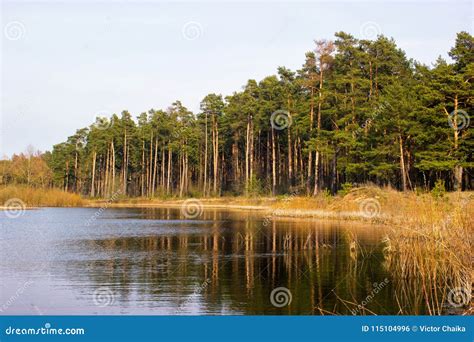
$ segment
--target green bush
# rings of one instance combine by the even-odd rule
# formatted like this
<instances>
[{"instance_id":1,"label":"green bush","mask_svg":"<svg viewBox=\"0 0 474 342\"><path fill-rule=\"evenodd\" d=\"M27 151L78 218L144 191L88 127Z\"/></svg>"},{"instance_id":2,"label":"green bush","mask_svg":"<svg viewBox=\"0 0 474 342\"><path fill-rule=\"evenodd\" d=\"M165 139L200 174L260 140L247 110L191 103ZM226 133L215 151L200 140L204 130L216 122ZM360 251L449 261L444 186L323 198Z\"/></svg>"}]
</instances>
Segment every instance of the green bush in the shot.
<instances>
[{"instance_id":1,"label":"green bush","mask_svg":"<svg viewBox=\"0 0 474 342\"><path fill-rule=\"evenodd\" d=\"M440 198L444 197L445 193L446 193L445 184L444 180L438 179L435 183L435 184L432 190L431 191L432 196L435 198Z\"/></svg>"},{"instance_id":2,"label":"green bush","mask_svg":"<svg viewBox=\"0 0 474 342\"><path fill-rule=\"evenodd\" d=\"M330 190L329 189L325 189L320 193L322 194L324 198L328 199L332 197L332 194Z\"/></svg>"},{"instance_id":3,"label":"green bush","mask_svg":"<svg viewBox=\"0 0 474 342\"><path fill-rule=\"evenodd\" d=\"M250 179L249 184L247 190L247 195L251 197L255 197L260 196L263 192L263 187L261 182L255 175Z\"/></svg>"},{"instance_id":4,"label":"green bush","mask_svg":"<svg viewBox=\"0 0 474 342\"><path fill-rule=\"evenodd\" d=\"M349 193L352 189L353 187L351 183L346 183L348 182L341 184L342 188L342 189L338 191L338 195L344 196Z\"/></svg>"}]
</instances>

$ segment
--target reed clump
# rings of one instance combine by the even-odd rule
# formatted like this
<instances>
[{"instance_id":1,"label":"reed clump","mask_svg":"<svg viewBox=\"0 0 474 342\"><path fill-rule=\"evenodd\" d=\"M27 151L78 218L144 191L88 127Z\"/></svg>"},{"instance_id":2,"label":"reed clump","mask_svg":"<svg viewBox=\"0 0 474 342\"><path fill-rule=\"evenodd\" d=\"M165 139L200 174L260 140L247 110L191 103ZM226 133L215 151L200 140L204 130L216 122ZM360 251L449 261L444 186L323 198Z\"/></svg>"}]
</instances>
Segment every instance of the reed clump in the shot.
<instances>
[{"instance_id":1,"label":"reed clump","mask_svg":"<svg viewBox=\"0 0 474 342\"><path fill-rule=\"evenodd\" d=\"M44 189L27 187L17 186L7 186L0 189L0 207L7 205L9 200L14 200L18 199L24 203L28 207L75 207L84 205L84 200L79 195L55 189Z\"/></svg>"},{"instance_id":2,"label":"reed clump","mask_svg":"<svg viewBox=\"0 0 474 342\"><path fill-rule=\"evenodd\" d=\"M437 315L451 313L459 314L470 309L473 277L472 270L472 238L474 231L472 220L474 212L471 198L465 194L453 194L447 198L435 198L427 196L413 198L400 204L400 214L393 219L390 232L385 239L384 243L385 265L394 276L398 301L401 314L420 314L411 310L421 307L425 307L429 315Z\"/></svg>"}]
</instances>

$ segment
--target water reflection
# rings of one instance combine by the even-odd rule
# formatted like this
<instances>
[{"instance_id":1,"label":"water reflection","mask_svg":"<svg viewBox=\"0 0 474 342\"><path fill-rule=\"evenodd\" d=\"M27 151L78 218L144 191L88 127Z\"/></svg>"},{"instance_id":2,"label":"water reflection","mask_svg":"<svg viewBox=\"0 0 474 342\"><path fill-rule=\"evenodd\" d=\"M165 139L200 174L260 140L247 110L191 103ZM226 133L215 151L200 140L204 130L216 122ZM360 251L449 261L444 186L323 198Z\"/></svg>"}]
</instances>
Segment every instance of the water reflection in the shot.
<instances>
[{"instance_id":1,"label":"water reflection","mask_svg":"<svg viewBox=\"0 0 474 342\"><path fill-rule=\"evenodd\" d=\"M397 314L398 308L394 294L393 276L388 273L380 242L384 233L380 227L365 226L354 223L288 220L280 219L269 221L253 212L211 210L192 220L186 220L177 209L154 208L150 209L109 209L89 225L83 224L95 209L50 209L28 212L21 228L6 230L5 240L29 239L29 243L38 252L30 258L44 257L48 263L47 271L35 276L37 286L42 288L43 297L55 293L56 301L52 304L25 291L23 301L43 308L47 313L112 314L292 314ZM291 293L291 304L281 307L273 306L270 297L272 290L278 287L286 287ZM33 273L13 271L11 263L1 262L2 277L20 280L28 279ZM38 225L46 238L36 241L28 237L27 232L32 223ZM98 302L97 293L105 288L108 292L105 303ZM12 305L10 311L24 312L25 306ZM10 286L0 299L5 300L14 289ZM49 215L47 222L40 220L34 215ZM389 281L374 294L375 290L385 279ZM22 265L29 259L27 253L23 257ZM364 307L357 309L357 304L364 302ZM43 254L46 249L53 253ZM421 306L418 313L424 313Z\"/></svg>"}]
</instances>

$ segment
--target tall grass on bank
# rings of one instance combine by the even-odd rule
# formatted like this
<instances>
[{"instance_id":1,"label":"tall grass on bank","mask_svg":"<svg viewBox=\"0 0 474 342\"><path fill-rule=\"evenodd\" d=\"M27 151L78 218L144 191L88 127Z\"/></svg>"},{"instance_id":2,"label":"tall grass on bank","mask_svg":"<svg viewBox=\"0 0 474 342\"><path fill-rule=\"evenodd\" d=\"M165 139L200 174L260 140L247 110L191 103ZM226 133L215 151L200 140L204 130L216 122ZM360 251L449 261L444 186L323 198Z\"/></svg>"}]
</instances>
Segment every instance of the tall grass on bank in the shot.
<instances>
[{"instance_id":1,"label":"tall grass on bank","mask_svg":"<svg viewBox=\"0 0 474 342\"><path fill-rule=\"evenodd\" d=\"M18 199L25 203L26 206L31 207L39 206L46 207L71 207L84 205L84 200L79 195L62 191L57 189L39 189L27 187L15 186L0 187L0 207L5 205L8 200L14 199Z\"/></svg>"},{"instance_id":2,"label":"tall grass on bank","mask_svg":"<svg viewBox=\"0 0 474 342\"><path fill-rule=\"evenodd\" d=\"M401 314L419 314L411 311L423 304L430 315L437 315L449 313L463 313L471 309L471 299L473 275L472 271L473 239L474 228L472 223L473 211L472 201L458 194L454 194L449 198L432 198L428 197L412 198L406 204L385 240L385 249L386 267L394 276L398 303ZM407 206L411 200L411 205Z\"/></svg>"}]
</instances>

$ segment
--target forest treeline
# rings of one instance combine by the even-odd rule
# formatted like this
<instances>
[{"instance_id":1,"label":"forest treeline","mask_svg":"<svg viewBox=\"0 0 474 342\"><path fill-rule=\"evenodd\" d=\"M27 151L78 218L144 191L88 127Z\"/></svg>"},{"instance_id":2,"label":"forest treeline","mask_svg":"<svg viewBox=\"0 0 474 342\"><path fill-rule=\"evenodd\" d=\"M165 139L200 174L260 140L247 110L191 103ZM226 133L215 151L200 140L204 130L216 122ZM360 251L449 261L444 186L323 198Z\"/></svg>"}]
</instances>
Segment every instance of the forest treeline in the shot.
<instances>
[{"instance_id":1,"label":"forest treeline","mask_svg":"<svg viewBox=\"0 0 474 342\"><path fill-rule=\"evenodd\" d=\"M334 193L345 184L373 183L382 186L388 185L403 190L432 188L436 182L443 182L448 190L473 189L473 130L469 122L473 107L474 51L474 37L466 32L459 32L450 53L451 63L440 58L430 67L408 58L392 39L380 35L376 40L360 40L340 31L333 40L314 41L314 49L306 53L301 69L293 71L281 66L276 74L259 81L249 80L243 89L225 97L218 94L209 94L201 101L199 113L192 113L178 100L165 110L151 109L138 115L136 119L127 111L107 117L98 117L93 125L78 130L64 142L54 146L52 152L21 154L2 162L2 183L49 187L55 187L93 197L107 197L117 193L129 196L203 196L297 193L315 195L322 191Z\"/></svg>"}]
</instances>

